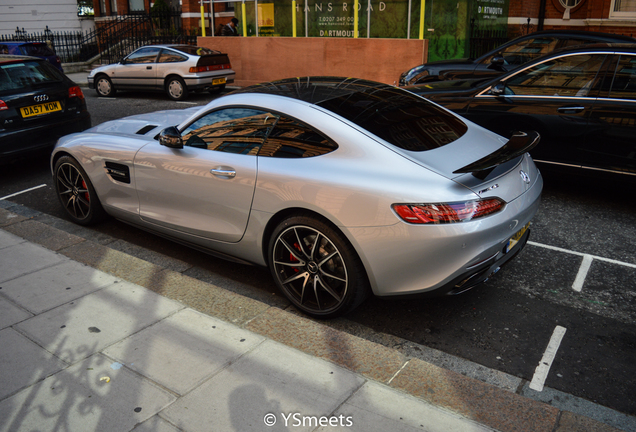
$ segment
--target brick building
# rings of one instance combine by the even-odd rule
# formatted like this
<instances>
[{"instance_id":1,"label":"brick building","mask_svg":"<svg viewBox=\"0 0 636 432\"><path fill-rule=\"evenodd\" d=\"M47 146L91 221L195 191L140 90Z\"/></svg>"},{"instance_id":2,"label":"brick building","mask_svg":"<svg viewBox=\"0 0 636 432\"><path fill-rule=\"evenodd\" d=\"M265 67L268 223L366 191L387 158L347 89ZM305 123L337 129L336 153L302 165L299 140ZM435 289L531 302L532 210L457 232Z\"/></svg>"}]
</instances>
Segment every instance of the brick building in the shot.
<instances>
[{"instance_id":1,"label":"brick building","mask_svg":"<svg viewBox=\"0 0 636 432\"><path fill-rule=\"evenodd\" d=\"M508 17L509 31L509 37L527 33L528 23L530 17L529 27L530 31L557 29L595 31L620 34L636 37L636 0L510 0Z\"/></svg>"}]
</instances>

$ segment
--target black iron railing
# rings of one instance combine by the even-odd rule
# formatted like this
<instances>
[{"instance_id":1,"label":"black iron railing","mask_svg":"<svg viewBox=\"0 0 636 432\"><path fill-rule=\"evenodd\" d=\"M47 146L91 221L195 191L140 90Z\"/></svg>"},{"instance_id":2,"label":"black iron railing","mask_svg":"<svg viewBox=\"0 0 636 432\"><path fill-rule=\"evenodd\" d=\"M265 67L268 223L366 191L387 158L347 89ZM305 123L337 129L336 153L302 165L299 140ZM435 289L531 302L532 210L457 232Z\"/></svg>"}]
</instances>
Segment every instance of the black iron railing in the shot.
<instances>
[{"instance_id":1,"label":"black iron railing","mask_svg":"<svg viewBox=\"0 0 636 432\"><path fill-rule=\"evenodd\" d=\"M196 45L198 29L184 29L182 25L181 12L178 8L156 12L137 13L130 15L113 17L111 21L100 25L95 30L83 32L79 31L71 32L53 32L47 26L43 32L29 32L17 28L13 35L0 35L0 41L20 41L45 42L51 46L63 63L82 62L93 60L106 64L117 61L138 47L149 44L164 43L179 43Z\"/></svg>"}]
</instances>

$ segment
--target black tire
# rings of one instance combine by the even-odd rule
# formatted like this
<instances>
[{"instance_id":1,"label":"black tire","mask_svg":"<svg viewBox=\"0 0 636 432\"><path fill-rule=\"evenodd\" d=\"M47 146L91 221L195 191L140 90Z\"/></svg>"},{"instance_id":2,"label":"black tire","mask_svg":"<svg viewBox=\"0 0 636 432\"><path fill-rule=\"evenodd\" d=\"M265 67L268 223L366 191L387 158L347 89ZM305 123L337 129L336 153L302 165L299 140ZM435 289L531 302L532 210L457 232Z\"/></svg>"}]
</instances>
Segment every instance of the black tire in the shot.
<instances>
[{"instance_id":1,"label":"black tire","mask_svg":"<svg viewBox=\"0 0 636 432\"><path fill-rule=\"evenodd\" d=\"M69 156L63 156L56 163L54 169L54 177L56 192L58 198L68 217L74 222L81 225L90 225L99 222L105 218L106 214L86 173L77 161Z\"/></svg>"},{"instance_id":2,"label":"black tire","mask_svg":"<svg viewBox=\"0 0 636 432\"><path fill-rule=\"evenodd\" d=\"M226 85L224 84L222 85L213 87L209 89L209 93L212 94L218 94L222 92L226 87Z\"/></svg>"},{"instance_id":3,"label":"black tire","mask_svg":"<svg viewBox=\"0 0 636 432\"><path fill-rule=\"evenodd\" d=\"M269 265L276 283L281 290L298 309L310 316L323 319L332 318L348 313L364 301L370 292L368 279L361 261L353 248L335 228L320 220L308 215L300 215L287 218L278 225L272 234L269 244Z\"/></svg>"},{"instance_id":4,"label":"black tire","mask_svg":"<svg viewBox=\"0 0 636 432\"><path fill-rule=\"evenodd\" d=\"M111 97L115 95L116 91L115 87L113 86L112 82L108 76L104 75L99 75L95 80L95 88L98 96L107 97Z\"/></svg>"},{"instance_id":5,"label":"black tire","mask_svg":"<svg viewBox=\"0 0 636 432\"><path fill-rule=\"evenodd\" d=\"M167 94L170 99L178 101L186 99L188 95L188 90L183 79L177 76L172 76L167 79L165 85L165 89Z\"/></svg>"}]
</instances>

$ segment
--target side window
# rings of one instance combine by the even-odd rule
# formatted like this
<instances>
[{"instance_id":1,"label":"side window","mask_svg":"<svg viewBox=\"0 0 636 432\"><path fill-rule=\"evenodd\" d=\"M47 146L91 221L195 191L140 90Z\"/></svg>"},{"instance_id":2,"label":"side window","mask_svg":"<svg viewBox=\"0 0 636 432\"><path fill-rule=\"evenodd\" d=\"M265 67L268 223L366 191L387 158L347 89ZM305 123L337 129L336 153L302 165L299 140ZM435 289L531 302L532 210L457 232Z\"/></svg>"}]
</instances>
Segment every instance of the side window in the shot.
<instances>
[{"instance_id":1,"label":"side window","mask_svg":"<svg viewBox=\"0 0 636 432\"><path fill-rule=\"evenodd\" d=\"M162 50L159 59L159 63L180 62L185 61L189 58L176 52L171 50L163 49Z\"/></svg>"},{"instance_id":2,"label":"side window","mask_svg":"<svg viewBox=\"0 0 636 432\"><path fill-rule=\"evenodd\" d=\"M158 54L160 49L158 48L148 47L150 48L142 48L131 54L126 58L126 62L129 63L139 64L140 63L154 63Z\"/></svg>"},{"instance_id":3,"label":"side window","mask_svg":"<svg viewBox=\"0 0 636 432\"><path fill-rule=\"evenodd\" d=\"M338 147L335 143L308 126L296 120L286 117L280 117L274 128L260 151L259 156L265 156L281 158L296 158L309 157L321 155L331 152Z\"/></svg>"},{"instance_id":4,"label":"side window","mask_svg":"<svg viewBox=\"0 0 636 432\"><path fill-rule=\"evenodd\" d=\"M198 119L184 130L182 134L185 145L204 149L240 154L257 155L265 138L278 118L275 114L248 108L228 108L209 113Z\"/></svg>"},{"instance_id":5,"label":"side window","mask_svg":"<svg viewBox=\"0 0 636 432\"><path fill-rule=\"evenodd\" d=\"M553 37L538 37L521 41L515 44L509 46L497 52L495 56L501 53L504 58L505 64L518 66L526 63L542 55L552 52L556 47L558 40ZM482 61L482 64L489 64L494 56L494 55L488 57Z\"/></svg>"},{"instance_id":6,"label":"side window","mask_svg":"<svg viewBox=\"0 0 636 432\"><path fill-rule=\"evenodd\" d=\"M603 63L606 55L581 54L556 58L534 66L515 75L506 81L506 94L537 96L586 97L593 86L599 70Z\"/></svg>"},{"instance_id":7,"label":"side window","mask_svg":"<svg viewBox=\"0 0 636 432\"><path fill-rule=\"evenodd\" d=\"M619 99L636 99L636 56L626 55L621 55L617 65L616 70L609 95L610 98Z\"/></svg>"}]
</instances>

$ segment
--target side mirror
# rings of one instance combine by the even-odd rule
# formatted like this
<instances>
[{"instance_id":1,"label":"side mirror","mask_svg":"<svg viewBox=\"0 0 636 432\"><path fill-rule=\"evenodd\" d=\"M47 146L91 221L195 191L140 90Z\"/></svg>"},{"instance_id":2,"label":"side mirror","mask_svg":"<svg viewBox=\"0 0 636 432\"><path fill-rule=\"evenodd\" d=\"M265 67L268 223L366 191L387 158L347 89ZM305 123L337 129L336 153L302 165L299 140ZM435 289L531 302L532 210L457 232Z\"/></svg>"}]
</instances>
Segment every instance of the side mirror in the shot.
<instances>
[{"instance_id":1,"label":"side mirror","mask_svg":"<svg viewBox=\"0 0 636 432\"><path fill-rule=\"evenodd\" d=\"M489 68L499 70L503 70L503 66L505 65L505 60L502 54L500 53L492 57Z\"/></svg>"},{"instance_id":2,"label":"side mirror","mask_svg":"<svg viewBox=\"0 0 636 432\"><path fill-rule=\"evenodd\" d=\"M490 91L492 95L497 96L501 96L505 94L505 90L506 88L505 83L500 81L501 82L498 82L492 86Z\"/></svg>"},{"instance_id":3,"label":"side mirror","mask_svg":"<svg viewBox=\"0 0 636 432\"><path fill-rule=\"evenodd\" d=\"M176 127L168 127L162 131L159 135L159 143L164 146L171 148L178 149L183 149L183 140L179 131Z\"/></svg>"},{"instance_id":4,"label":"side mirror","mask_svg":"<svg viewBox=\"0 0 636 432\"><path fill-rule=\"evenodd\" d=\"M124 57L120 59L119 62L119 63L123 65L124 64L126 64L126 58Z\"/></svg>"}]
</instances>

